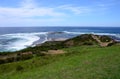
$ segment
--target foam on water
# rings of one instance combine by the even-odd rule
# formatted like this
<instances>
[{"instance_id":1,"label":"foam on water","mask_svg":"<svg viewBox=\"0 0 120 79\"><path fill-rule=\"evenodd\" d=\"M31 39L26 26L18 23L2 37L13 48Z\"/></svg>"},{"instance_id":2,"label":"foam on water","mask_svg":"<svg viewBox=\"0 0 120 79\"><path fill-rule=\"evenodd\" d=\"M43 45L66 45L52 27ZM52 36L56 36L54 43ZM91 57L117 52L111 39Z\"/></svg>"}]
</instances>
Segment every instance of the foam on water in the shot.
<instances>
[{"instance_id":1,"label":"foam on water","mask_svg":"<svg viewBox=\"0 0 120 79\"><path fill-rule=\"evenodd\" d=\"M120 35L120 34L108 33L104 33L92 32L74 32L64 31L64 33L73 34L79 35L82 34L91 34L104 35L114 35L112 36Z\"/></svg>"},{"instance_id":2,"label":"foam on water","mask_svg":"<svg viewBox=\"0 0 120 79\"><path fill-rule=\"evenodd\" d=\"M39 40L43 40L39 43L42 43L48 40L48 37L52 36L48 34L50 33L48 32L35 32L37 33L33 32L35 33L22 33L8 34L0 35L0 51L15 51L23 49L29 46L32 46L34 42L38 41ZM115 36L113 37L118 38L117 41L119 39L120 41L120 34L108 33L104 33L90 32L77 32L63 31L63 33L57 33L55 36L58 34L61 34L61 36L57 35L60 37L66 34L68 35L68 36L72 35L72 37L82 34L91 34L104 35ZM56 32L55 33L51 33L51 34L55 34ZM44 38L44 39L41 38L45 37ZM71 37L67 37L69 38Z\"/></svg>"},{"instance_id":3,"label":"foam on water","mask_svg":"<svg viewBox=\"0 0 120 79\"><path fill-rule=\"evenodd\" d=\"M119 40L120 42L120 34L110 33L104 33L92 32L74 32L64 31L65 33L70 34L78 35L85 34L90 34L103 35L114 36L118 42Z\"/></svg>"},{"instance_id":4,"label":"foam on water","mask_svg":"<svg viewBox=\"0 0 120 79\"><path fill-rule=\"evenodd\" d=\"M1 35L0 38L1 42L3 40L5 41L1 43L3 44L0 44L1 49L4 49L0 51L15 51L20 50L32 45L34 42L40 40L40 35L44 35L42 34L46 35L46 32L41 32L39 33L23 33L9 34Z\"/></svg>"}]
</instances>

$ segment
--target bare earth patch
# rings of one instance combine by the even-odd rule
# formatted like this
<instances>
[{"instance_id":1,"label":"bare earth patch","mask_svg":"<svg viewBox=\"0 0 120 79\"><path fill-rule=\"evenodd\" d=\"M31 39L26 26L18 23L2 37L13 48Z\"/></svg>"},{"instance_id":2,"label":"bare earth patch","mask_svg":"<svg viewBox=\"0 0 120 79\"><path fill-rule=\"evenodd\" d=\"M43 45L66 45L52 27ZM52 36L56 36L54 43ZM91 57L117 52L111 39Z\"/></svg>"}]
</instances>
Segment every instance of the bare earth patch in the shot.
<instances>
[{"instance_id":1,"label":"bare earth patch","mask_svg":"<svg viewBox=\"0 0 120 79\"><path fill-rule=\"evenodd\" d=\"M113 43L113 40L112 40L108 42L101 42L99 38L97 36L93 35L92 34L92 38L96 40L99 44L101 47L105 47L109 45L111 43Z\"/></svg>"},{"instance_id":2,"label":"bare earth patch","mask_svg":"<svg viewBox=\"0 0 120 79\"><path fill-rule=\"evenodd\" d=\"M41 52L45 54L52 55L62 54L66 53L62 50L48 50L48 52Z\"/></svg>"}]
</instances>

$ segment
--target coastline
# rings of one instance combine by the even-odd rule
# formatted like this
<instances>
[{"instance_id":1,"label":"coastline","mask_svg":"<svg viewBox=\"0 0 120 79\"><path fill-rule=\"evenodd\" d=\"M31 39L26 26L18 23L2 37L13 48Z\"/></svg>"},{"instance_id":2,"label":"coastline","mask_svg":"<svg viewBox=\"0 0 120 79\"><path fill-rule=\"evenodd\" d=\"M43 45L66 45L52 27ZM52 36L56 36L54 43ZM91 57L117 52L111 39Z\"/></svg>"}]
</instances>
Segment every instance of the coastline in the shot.
<instances>
[{"instance_id":1,"label":"coastline","mask_svg":"<svg viewBox=\"0 0 120 79\"><path fill-rule=\"evenodd\" d=\"M53 39L49 39L44 43L37 44L40 42L37 42L34 47L27 47L24 49L18 51L12 52L11 53L7 52L5 54L5 52L0 54L1 57L0 58L1 63L14 62L14 60L17 61L22 60L26 60L31 58L35 56L33 55L42 56L46 55L46 53L42 53L42 52L46 52L50 50L52 50L52 52L59 52L57 51L55 50L59 50L63 48L66 48L78 46L100 46L100 48L102 47L106 47L111 46L117 43L116 41L108 36L104 36L89 34L83 34L67 40L67 38L61 38ZM58 51L60 52L62 51Z\"/></svg>"},{"instance_id":2,"label":"coastline","mask_svg":"<svg viewBox=\"0 0 120 79\"><path fill-rule=\"evenodd\" d=\"M74 32L76 33L72 32L68 32L70 33L62 32L63 31L59 32L61 31L57 32L48 32L44 34L42 34L38 35L40 34L36 35L35 33L35 35L31 33L30 36L27 32L27 36L25 33L25 36L23 36L24 34L21 35L21 34L18 35L14 34L7 36L9 37L8 41L7 38L3 37L7 40L1 40L1 42L2 44L3 42L3 48L5 48L4 46L6 46L8 45L10 47L6 47L6 49L5 51L2 51L1 49L1 52L7 52L10 50L12 52L14 52L14 50L17 51L25 49L29 47L34 47L38 45L42 44L48 41L64 41L68 39L72 38L79 35L83 35L81 34L77 34L80 32ZM118 34L115 35L111 34L106 36L109 36L118 42L120 42L120 39ZM99 34L96 35L103 35L99 33ZM11 36L13 37L15 38L11 38ZM37 36L38 39L36 39ZM13 41L13 42L10 41L14 40ZM4 44L8 44L6 45L4 45ZM7 51L6 51L7 49L9 50ZM90 33L85 33L88 34ZM19 48L22 47L21 49ZM35 40L32 40L33 39ZM29 41L26 41L27 40ZM28 44L30 45L27 45Z\"/></svg>"},{"instance_id":3,"label":"coastline","mask_svg":"<svg viewBox=\"0 0 120 79\"><path fill-rule=\"evenodd\" d=\"M33 47L38 46L48 41L52 42L53 41L64 41L70 38L50 38L46 40L42 42L41 42L40 38L39 40L34 42L31 46Z\"/></svg>"},{"instance_id":4,"label":"coastline","mask_svg":"<svg viewBox=\"0 0 120 79\"><path fill-rule=\"evenodd\" d=\"M37 41L33 42L33 44L31 46L33 46L33 47L37 45L42 44L48 41L64 41L70 38L70 37L63 37L64 35L61 34L67 34L64 32L61 31L61 32L48 32L47 35L46 34L44 38L43 37L41 38L40 36L39 40L37 40ZM59 36L59 35L62 35L62 36ZM71 38L73 38L71 37ZM58 35L58 36L57 36Z\"/></svg>"}]
</instances>

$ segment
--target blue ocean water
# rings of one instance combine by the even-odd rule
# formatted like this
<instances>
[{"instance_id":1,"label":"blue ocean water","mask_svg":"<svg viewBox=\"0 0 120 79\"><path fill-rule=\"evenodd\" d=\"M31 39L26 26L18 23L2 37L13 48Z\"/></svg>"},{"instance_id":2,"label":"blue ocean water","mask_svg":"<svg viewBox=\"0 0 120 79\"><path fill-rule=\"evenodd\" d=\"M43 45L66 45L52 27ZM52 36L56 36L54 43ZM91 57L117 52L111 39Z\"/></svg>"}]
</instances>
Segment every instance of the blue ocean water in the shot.
<instances>
[{"instance_id":1,"label":"blue ocean water","mask_svg":"<svg viewBox=\"0 0 120 79\"><path fill-rule=\"evenodd\" d=\"M37 41L39 41L39 43L42 43L50 39L61 38L67 38L65 39L69 38L82 34L93 34L104 35L108 35L119 41L120 39L120 27L0 27L0 49L1 53L3 51L14 51L23 49L29 46L31 46Z\"/></svg>"}]
</instances>

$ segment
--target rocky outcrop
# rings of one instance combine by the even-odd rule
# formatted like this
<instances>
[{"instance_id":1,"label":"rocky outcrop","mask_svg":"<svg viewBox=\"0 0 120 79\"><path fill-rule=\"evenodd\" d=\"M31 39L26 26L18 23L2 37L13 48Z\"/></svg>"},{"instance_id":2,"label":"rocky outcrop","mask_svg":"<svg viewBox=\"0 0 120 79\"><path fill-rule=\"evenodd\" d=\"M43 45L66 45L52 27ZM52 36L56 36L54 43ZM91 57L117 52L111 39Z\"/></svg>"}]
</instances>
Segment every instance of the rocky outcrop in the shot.
<instances>
[{"instance_id":1,"label":"rocky outcrop","mask_svg":"<svg viewBox=\"0 0 120 79\"><path fill-rule=\"evenodd\" d=\"M82 34L84 35L80 35L76 37L69 39L68 39L64 41L58 41L52 40L54 41L48 41L42 44L38 45L39 46L49 46L54 47L55 46L57 50L57 46L61 46L60 45L63 47L77 46L86 45L98 45L102 47L110 46L116 43L116 41L110 37L109 36L101 35L87 34Z\"/></svg>"},{"instance_id":2,"label":"rocky outcrop","mask_svg":"<svg viewBox=\"0 0 120 79\"><path fill-rule=\"evenodd\" d=\"M63 45L70 46L74 46L87 45L98 45L102 47L110 46L111 45L115 44L115 40L108 36L102 35L104 36L98 35L88 34L84 34L79 36L78 36L71 39L69 39L63 42L65 44Z\"/></svg>"},{"instance_id":3,"label":"rocky outcrop","mask_svg":"<svg viewBox=\"0 0 120 79\"><path fill-rule=\"evenodd\" d=\"M89 34L84 34L79 36L63 41L48 41L35 47L30 47L20 51L12 53L2 54L0 56L0 64L12 62L16 62L17 61L29 59L33 57L34 56L39 56L50 55L54 55L66 53L62 50L60 50L60 49L68 47L76 46L89 45L98 45L102 47L105 47L110 46L116 43L116 41L110 37L109 36L105 36Z\"/></svg>"},{"instance_id":4,"label":"rocky outcrop","mask_svg":"<svg viewBox=\"0 0 120 79\"><path fill-rule=\"evenodd\" d=\"M109 46L115 43L115 41L111 38L107 36L99 36L91 35L93 39L95 39L101 47L104 47Z\"/></svg>"}]
</instances>

